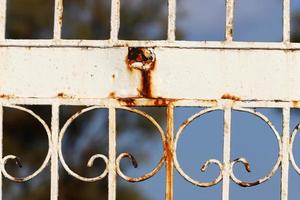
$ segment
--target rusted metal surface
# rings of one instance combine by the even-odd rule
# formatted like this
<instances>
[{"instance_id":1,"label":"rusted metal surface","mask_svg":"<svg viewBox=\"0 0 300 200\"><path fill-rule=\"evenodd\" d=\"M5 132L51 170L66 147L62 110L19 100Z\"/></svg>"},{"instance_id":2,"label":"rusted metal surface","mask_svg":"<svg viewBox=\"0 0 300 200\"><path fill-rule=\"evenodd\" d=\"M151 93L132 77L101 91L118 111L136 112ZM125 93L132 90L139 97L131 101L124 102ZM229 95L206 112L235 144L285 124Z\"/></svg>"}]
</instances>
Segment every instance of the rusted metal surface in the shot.
<instances>
[{"instance_id":1,"label":"rusted metal surface","mask_svg":"<svg viewBox=\"0 0 300 200\"><path fill-rule=\"evenodd\" d=\"M128 68L129 72L131 72L135 70L138 70L141 74L141 80L140 87L137 89L139 93L139 97L151 98L152 96L152 71L155 70L155 59L154 49L150 48L136 47L129 47L128 50L128 54L126 58L126 64Z\"/></svg>"},{"instance_id":2,"label":"rusted metal surface","mask_svg":"<svg viewBox=\"0 0 300 200\"><path fill-rule=\"evenodd\" d=\"M173 160L174 150L173 146L174 134L173 136L174 128L174 106L171 104L169 104L167 108L167 110L166 117L167 121L166 140L164 146L165 155L166 169L166 194L165 199L168 200L172 200L173 198L173 184L174 164Z\"/></svg>"},{"instance_id":3,"label":"rusted metal surface","mask_svg":"<svg viewBox=\"0 0 300 200\"><path fill-rule=\"evenodd\" d=\"M175 36L176 24L176 0L168 0L168 39L160 41L133 41L119 40L120 14L120 0L112 0L111 13L111 31L109 40L65 40L60 37L63 21L63 0L55 0L53 39L47 40L13 40L5 39L6 8L6 0L0 0L0 142L1 176L16 182L24 182L32 179L43 171L50 162L51 166L51 200L57 200L59 192L59 163L72 176L81 181L92 182L108 177L108 200L116 200L117 175L130 182L144 181L156 175L164 165L166 169L166 200L173 200L173 172L175 168L183 178L192 184L201 187L210 187L222 182L222 200L230 200L230 179L242 187L252 187L263 183L271 179L277 171L281 169L281 200L288 200L288 189L289 163L300 175L300 168L294 159L293 150L295 138L299 132L300 124L295 127L290 137L290 108L300 108L300 84L298 76L300 72L300 44L290 43L290 0L283 0L283 42L275 43L234 42L234 0L226 0L226 23L225 40L217 42L195 41L177 41ZM244 181L235 176L234 169L236 164L243 164L246 172L251 172L250 164L246 158L231 158L231 115L232 111L249 113L259 118L270 127L278 143L278 159L268 174L252 182ZM205 114L216 110L224 112L224 135L223 160L209 159L199 169L203 174L212 165L219 167L219 174L210 183L196 180L185 172L177 158L177 145L186 127ZM12 160L21 168L21 159L14 155L2 155L3 135L3 107L17 109L28 113L42 124L48 137L48 152L43 163L33 174L23 177L14 177L5 170L6 162ZM62 143L67 130L76 118L95 109L108 109L109 133L109 155L98 154L92 155L86 166L91 167L96 159L102 160L107 167L96 177L85 177L73 171L65 161L62 151ZM134 152L116 153L116 113L118 109L135 113L148 120L159 131L163 152L155 168L139 177L128 177L122 170L121 163L124 158L130 160L134 168L138 168L138 161L134 156ZM283 112L283 135L279 134L268 118L253 108L280 108ZM165 130L147 113L132 107L149 106L167 107L167 129ZM182 123L178 130L174 130L174 108L183 106L188 107L204 107L205 109L191 116ZM19 106L20 105L52 105L51 129L39 116L29 109ZM60 105L83 105L88 107L71 116L59 130ZM0 176L0 189L3 183Z\"/></svg>"}]
</instances>

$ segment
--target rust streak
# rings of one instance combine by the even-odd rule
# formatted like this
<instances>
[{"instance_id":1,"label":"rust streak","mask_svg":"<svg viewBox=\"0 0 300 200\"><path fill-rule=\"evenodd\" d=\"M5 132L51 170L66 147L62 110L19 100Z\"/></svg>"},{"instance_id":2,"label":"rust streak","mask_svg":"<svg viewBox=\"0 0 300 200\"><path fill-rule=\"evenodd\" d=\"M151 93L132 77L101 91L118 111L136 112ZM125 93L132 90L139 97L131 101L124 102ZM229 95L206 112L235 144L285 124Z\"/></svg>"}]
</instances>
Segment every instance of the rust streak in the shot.
<instances>
[{"instance_id":1,"label":"rust streak","mask_svg":"<svg viewBox=\"0 0 300 200\"><path fill-rule=\"evenodd\" d=\"M298 101L292 101L293 107L298 108L300 106L300 102Z\"/></svg>"},{"instance_id":2,"label":"rust streak","mask_svg":"<svg viewBox=\"0 0 300 200\"><path fill-rule=\"evenodd\" d=\"M1 93L0 98L6 99L10 99L16 97L13 95L2 94Z\"/></svg>"},{"instance_id":3,"label":"rust streak","mask_svg":"<svg viewBox=\"0 0 300 200\"><path fill-rule=\"evenodd\" d=\"M133 70L137 70L140 71L141 75L141 79L140 86L138 90L139 96L140 97L150 98L153 97L152 92L152 73L155 68L155 65L156 61L155 56L153 52L153 49L149 48L138 47L136 48L129 47L128 50L128 54L125 59L125 62L128 70L131 74Z\"/></svg>"},{"instance_id":4,"label":"rust streak","mask_svg":"<svg viewBox=\"0 0 300 200\"><path fill-rule=\"evenodd\" d=\"M235 101L239 101L242 99L240 97L233 95L232 95L228 93L224 94L223 94L221 98L222 99L227 99Z\"/></svg>"},{"instance_id":5,"label":"rust streak","mask_svg":"<svg viewBox=\"0 0 300 200\"><path fill-rule=\"evenodd\" d=\"M133 98L116 98L116 100L121 104L119 105L126 106L136 106L135 99Z\"/></svg>"},{"instance_id":6,"label":"rust streak","mask_svg":"<svg viewBox=\"0 0 300 200\"><path fill-rule=\"evenodd\" d=\"M157 106L167 106L171 101L172 100L162 98L160 97L156 98L154 100L154 105Z\"/></svg>"},{"instance_id":7,"label":"rust streak","mask_svg":"<svg viewBox=\"0 0 300 200\"><path fill-rule=\"evenodd\" d=\"M62 92L61 92L57 94L57 97L62 98L73 98L73 97L66 94Z\"/></svg>"},{"instance_id":8,"label":"rust streak","mask_svg":"<svg viewBox=\"0 0 300 200\"><path fill-rule=\"evenodd\" d=\"M109 98L116 98L116 93L115 92L111 92L109 95Z\"/></svg>"},{"instance_id":9,"label":"rust streak","mask_svg":"<svg viewBox=\"0 0 300 200\"><path fill-rule=\"evenodd\" d=\"M63 21L63 16L62 14L59 18L59 24L62 25Z\"/></svg>"}]
</instances>

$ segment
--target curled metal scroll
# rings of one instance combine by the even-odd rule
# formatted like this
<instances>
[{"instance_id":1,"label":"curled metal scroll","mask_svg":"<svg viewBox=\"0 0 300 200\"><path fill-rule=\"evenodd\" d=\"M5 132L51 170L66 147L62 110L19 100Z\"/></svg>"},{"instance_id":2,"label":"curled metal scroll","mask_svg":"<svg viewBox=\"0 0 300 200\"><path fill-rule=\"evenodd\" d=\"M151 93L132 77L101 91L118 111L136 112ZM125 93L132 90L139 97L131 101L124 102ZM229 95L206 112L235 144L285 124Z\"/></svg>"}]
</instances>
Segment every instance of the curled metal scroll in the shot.
<instances>
[{"instance_id":1,"label":"curled metal scroll","mask_svg":"<svg viewBox=\"0 0 300 200\"><path fill-rule=\"evenodd\" d=\"M176 149L177 149L177 145L181 135L182 135L184 129L192 122L203 115L213 111L220 110L222 110L219 108L209 108L201 111L195 114L186 120L180 127L175 137L174 144L174 163L175 167L180 174L189 182L197 186L204 187L209 187L218 184L222 179L222 171L223 165L220 161L215 159L211 159L205 162L201 169L202 172L205 172L209 166L209 165L213 164L217 165L220 171L218 177L216 177L213 181L209 182L203 182L197 181L192 178L184 172L184 171L181 167L178 161Z\"/></svg>"},{"instance_id":2,"label":"curled metal scroll","mask_svg":"<svg viewBox=\"0 0 300 200\"><path fill-rule=\"evenodd\" d=\"M102 179L107 175L108 171L107 167L108 165L108 159L105 155L101 154L97 154L92 156L89 160L87 164L88 167L92 167L96 159L101 159L103 160L105 164L105 168L104 170L99 176L90 178L81 176L70 169L68 165L66 163L63 156L62 149L62 141L65 133L70 124L78 117L83 114L89 111L102 108L102 107L97 106L93 106L93 107L86 108L76 113L67 120L67 121L62 128L60 132L59 139L58 148L58 152L60 160L65 170L72 176L82 181L89 182L94 182Z\"/></svg>"},{"instance_id":3,"label":"curled metal scroll","mask_svg":"<svg viewBox=\"0 0 300 200\"><path fill-rule=\"evenodd\" d=\"M117 157L116 161L117 173L124 179L129 182L140 182L148 179L152 177L160 170L164 163L165 159L165 150L164 153L160 160L154 169L151 171L142 176L136 177L131 177L124 174L120 168L120 163L123 158L127 158L131 160L133 166L136 168L138 167L138 164L136 160L132 154L128 153L122 153ZM160 134L162 142L165 146L165 137L164 132L160 126L156 121L156 120L146 113L136 109L125 107L123 107L119 109L121 109L138 114L144 117L150 121L158 130Z\"/></svg>"},{"instance_id":4,"label":"curled metal scroll","mask_svg":"<svg viewBox=\"0 0 300 200\"><path fill-rule=\"evenodd\" d=\"M15 182L25 182L32 179L33 178L42 172L46 167L50 159L51 155L52 146L51 137L51 132L45 121L40 117L32 111L23 107L14 105L5 105L5 107L11 108L23 111L29 114L39 121L41 123L45 130L48 138L48 146L49 144L48 151L46 157L43 162L41 166L33 173L32 174L25 177L15 177L11 175L6 171L5 167L6 163L10 160L13 160L19 167L23 167L22 166L20 159L17 156L13 155L7 155L2 158L1 169L1 170L3 174L6 178Z\"/></svg>"},{"instance_id":5,"label":"curled metal scroll","mask_svg":"<svg viewBox=\"0 0 300 200\"><path fill-rule=\"evenodd\" d=\"M290 150L289 152L290 158L292 165L298 174L300 174L300 169L296 162L294 158L293 151L293 147L295 139L295 138L297 135L299 131L300 127L300 122L294 129L292 133L291 139L290 142Z\"/></svg>"},{"instance_id":6,"label":"curled metal scroll","mask_svg":"<svg viewBox=\"0 0 300 200\"><path fill-rule=\"evenodd\" d=\"M235 176L233 171L234 165L238 163L242 163L245 167L246 171L250 172L250 165L248 161L244 158L240 158L232 161L231 163L230 172L231 179L237 184L243 187L249 187L257 185L262 183L268 180L275 174L279 167L281 162L281 158L280 153L282 150L281 138L274 126L266 116L256 111L251 109L236 108L233 110L236 110L242 112L250 113L258 117L268 124L267 125L271 128L271 129L276 137L278 144L279 147L278 158L271 171L265 176L255 181L251 182L242 181Z\"/></svg>"}]
</instances>

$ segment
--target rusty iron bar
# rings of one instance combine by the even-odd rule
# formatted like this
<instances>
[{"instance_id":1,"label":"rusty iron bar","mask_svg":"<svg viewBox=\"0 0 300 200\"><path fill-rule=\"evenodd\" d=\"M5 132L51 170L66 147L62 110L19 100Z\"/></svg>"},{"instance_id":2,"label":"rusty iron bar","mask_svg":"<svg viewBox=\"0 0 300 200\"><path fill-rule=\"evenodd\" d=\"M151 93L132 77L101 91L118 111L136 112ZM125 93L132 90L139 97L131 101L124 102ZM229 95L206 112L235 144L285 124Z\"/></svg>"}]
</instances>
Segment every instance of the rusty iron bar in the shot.
<instances>
[{"instance_id":1,"label":"rusty iron bar","mask_svg":"<svg viewBox=\"0 0 300 200\"><path fill-rule=\"evenodd\" d=\"M166 153L166 198L164 199L169 200L173 200L173 183L174 185L173 174L174 169L173 156L174 153L173 148L173 142L174 122L174 106L171 104L170 103L167 107L167 122L166 141L165 149Z\"/></svg>"},{"instance_id":2,"label":"rusty iron bar","mask_svg":"<svg viewBox=\"0 0 300 200\"><path fill-rule=\"evenodd\" d=\"M63 19L63 0L55 0L54 17L54 22L53 35L53 39L58 40L62 39L61 38L61 35Z\"/></svg>"}]
</instances>

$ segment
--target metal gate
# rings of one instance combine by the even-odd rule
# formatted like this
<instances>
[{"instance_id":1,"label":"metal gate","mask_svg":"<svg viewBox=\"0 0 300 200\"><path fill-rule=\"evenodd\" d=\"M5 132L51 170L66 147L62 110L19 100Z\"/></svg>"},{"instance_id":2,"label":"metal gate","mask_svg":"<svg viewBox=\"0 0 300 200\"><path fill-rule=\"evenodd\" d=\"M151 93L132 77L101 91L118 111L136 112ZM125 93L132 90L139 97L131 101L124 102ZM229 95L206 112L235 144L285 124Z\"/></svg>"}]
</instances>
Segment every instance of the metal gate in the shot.
<instances>
[{"instance_id":1,"label":"metal gate","mask_svg":"<svg viewBox=\"0 0 300 200\"><path fill-rule=\"evenodd\" d=\"M168 39L163 41L127 41L117 39L120 23L120 0L112 0L111 19L111 31L109 40L67 40L61 39L63 4L62 0L55 0L55 13L53 39L47 40L21 40L5 39L6 7L6 0L0 0L0 131L2 129L3 107L10 107L29 113L42 124L47 134L49 145L48 153L42 165L37 171L26 177L13 177L6 170L5 165L8 160L17 158L13 155L2 155L2 130L0 133L0 151L2 176L17 182L24 182L32 179L45 169L47 164L51 163L51 200L58 200L59 162L72 177L89 182L96 181L108 176L108 200L116 200L116 177L120 176L127 181L134 182L144 181L155 175L162 167L166 168L166 200L173 200L173 172L175 168L188 182L201 187L209 187L222 182L222 200L228 200L230 180L244 187L251 187L267 181L279 170L281 171L281 200L288 200L288 188L289 164L300 174L300 168L296 163L293 156L293 144L300 125L293 130L289 130L290 118L290 108L300 108L299 76L300 72L300 44L290 43L290 0L283 0L283 41L279 43L254 43L233 41L233 28L234 0L226 0L226 40L221 42L208 42L176 41L175 34L176 0L168 0ZM242 163L249 172L251 166L245 158L231 159L230 154L231 124L231 114L233 110L250 113L260 118L271 128L278 142L278 159L270 173L255 182L246 182L238 179L232 170L235 163ZM176 148L185 127L201 116L216 110L222 110L224 114L224 139L223 160L208 160L200 170L204 171L212 164L216 164L220 170L219 176L211 182L202 182L194 180L182 169L177 157ZM69 125L80 115L98 108L106 108L109 112L109 155L96 154L89 159L88 166L92 166L95 159L102 159L106 164L106 168L100 176L92 178L83 177L75 173L65 162L61 147L64 134ZM148 119L159 131L164 151L160 161L152 171L140 177L130 177L124 174L120 168L120 161L127 157L136 166L135 158L129 153L116 154L116 113L118 109L136 113ZM163 130L157 122L148 114L132 107L134 106L159 106L167 108L167 131ZM189 118L175 131L173 125L174 108L183 106L194 107L205 107L205 109ZM254 109L263 107L283 109L283 134L279 133L268 118ZM59 130L59 114L61 105L81 105L90 106L73 115ZM19 105L52 105L52 119L50 128L35 112Z\"/></svg>"}]
</instances>

